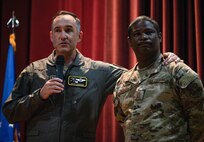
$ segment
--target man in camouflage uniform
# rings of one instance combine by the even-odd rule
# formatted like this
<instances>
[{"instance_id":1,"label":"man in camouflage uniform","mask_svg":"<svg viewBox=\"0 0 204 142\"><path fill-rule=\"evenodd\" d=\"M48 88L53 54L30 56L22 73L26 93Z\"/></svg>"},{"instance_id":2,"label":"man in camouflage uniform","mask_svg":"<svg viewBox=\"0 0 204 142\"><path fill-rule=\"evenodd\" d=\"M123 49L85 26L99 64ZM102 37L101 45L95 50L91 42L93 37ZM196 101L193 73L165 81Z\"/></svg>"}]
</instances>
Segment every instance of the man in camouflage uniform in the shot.
<instances>
[{"instance_id":1,"label":"man in camouflage uniform","mask_svg":"<svg viewBox=\"0 0 204 142\"><path fill-rule=\"evenodd\" d=\"M116 118L121 124L123 128L126 142L196 142L200 140L204 132L204 109L203 107L204 97L203 85L197 74L192 69L182 62L176 63L173 62L166 66L163 65L163 57L160 52L161 35L158 24L157 22L145 16L140 16L129 25L129 42L135 53L138 62L135 67L122 75L117 82L114 93L114 107Z\"/></svg>"}]
</instances>

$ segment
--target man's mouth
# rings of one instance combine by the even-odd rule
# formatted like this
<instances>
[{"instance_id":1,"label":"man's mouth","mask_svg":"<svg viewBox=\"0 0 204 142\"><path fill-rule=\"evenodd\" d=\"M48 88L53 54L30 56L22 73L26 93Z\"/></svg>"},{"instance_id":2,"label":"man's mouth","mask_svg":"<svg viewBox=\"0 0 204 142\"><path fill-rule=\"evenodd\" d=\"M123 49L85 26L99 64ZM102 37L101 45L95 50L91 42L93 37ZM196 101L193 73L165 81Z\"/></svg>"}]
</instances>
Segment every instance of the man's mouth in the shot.
<instances>
[{"instance_id":1,"label":"man's mouth","mask_svg":"<svg viewBox=\"0 0 204 142\"><path fill-rule=\"evenodd\" d=\"M63 42L59 44L62 46L68 46L68 43L67 42Z\"/></svg>"},{"instance_id":2,"label":"man's mouth","mask_svg":"<svg viewBox=\"0 0 204 142\"><path fill-rule=\"evenodd\" d=\"M151 43L149 42L142 42L137 45L140 47L151 47Z\"/></svg>"}]
</instances>

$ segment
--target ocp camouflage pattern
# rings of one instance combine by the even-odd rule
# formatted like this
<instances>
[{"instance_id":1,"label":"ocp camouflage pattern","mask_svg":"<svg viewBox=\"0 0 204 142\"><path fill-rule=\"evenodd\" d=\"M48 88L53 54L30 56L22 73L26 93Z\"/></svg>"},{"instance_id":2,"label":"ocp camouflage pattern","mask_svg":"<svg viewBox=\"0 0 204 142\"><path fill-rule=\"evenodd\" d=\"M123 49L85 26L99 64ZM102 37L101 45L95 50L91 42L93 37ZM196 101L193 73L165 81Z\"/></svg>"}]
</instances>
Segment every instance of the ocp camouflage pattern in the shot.
<instances>
[{"instance_id":1,"label":"ocp camouflage pattern","mask_svg":"<svg viewBox=\"0 0 204 142\"><path fill-rule=\"evenodd\" d=\"M137 70L137 65L132 69L122 75L117 82L114 93L114 109L116 118L121 124L123 128L125 137L125 142L196 142L200 140L204 132L204 94L202 82L199 78L197 73L192 70L192 69L182 62L165 65L162 64L163 60L162 54L159 59L149 68L142 70Z\"/></svg>"}]
</instances>

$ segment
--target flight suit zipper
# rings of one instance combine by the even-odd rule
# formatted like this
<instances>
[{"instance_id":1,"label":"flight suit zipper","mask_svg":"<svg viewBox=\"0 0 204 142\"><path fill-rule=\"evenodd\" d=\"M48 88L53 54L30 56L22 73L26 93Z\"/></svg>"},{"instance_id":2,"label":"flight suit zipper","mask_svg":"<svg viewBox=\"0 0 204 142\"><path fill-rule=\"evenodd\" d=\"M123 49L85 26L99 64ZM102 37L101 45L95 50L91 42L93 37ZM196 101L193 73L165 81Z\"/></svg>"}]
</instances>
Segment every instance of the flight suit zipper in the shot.
<instances>
[{"instance_id":1,"label":"flight suit zipper","mask_svg":"<svg viewBox=\"0 0 204 142\"><path fill-rule=\"evenodd\" d=\"M63 95L61 100L60 98L60 102L63 104L59 107L61 107L60 112L60 119L59 134L59 142L61 142L61 135L63 120L63 116L65 101L65 94L67 94L66 89L63 89L65 90L60 94ZM65 85L67 85L67 81L68 81L67 77L69 74L73 66L74 65L70 65L67 70L63 77L63 81L64 87L65 88Z\"/></svg>"}]
</instances>

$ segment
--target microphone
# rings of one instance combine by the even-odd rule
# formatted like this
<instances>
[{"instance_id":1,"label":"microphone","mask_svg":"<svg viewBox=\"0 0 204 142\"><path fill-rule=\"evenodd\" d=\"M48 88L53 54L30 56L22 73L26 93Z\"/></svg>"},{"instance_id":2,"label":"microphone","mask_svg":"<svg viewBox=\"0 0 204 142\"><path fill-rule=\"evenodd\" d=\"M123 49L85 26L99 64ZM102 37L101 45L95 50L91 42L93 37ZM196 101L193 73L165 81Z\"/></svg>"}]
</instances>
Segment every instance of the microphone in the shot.
<instances>
[{"instance_id":1,"label":"microphone","mask_svg":"<svg viewBox=\"0 0 204 142\"><path fill-rule=\"evenodd\" d=\"M63 71L65 61L64 56L60 55L59 54L56 58L55 62L56 68L56 77L57 77L63 80L64 76ZM56 101L56 95L51 95L51 97L50 95L48 99L50 100L51 104L53 104L54 105Z\"/></svg>"},{"instance_id":2,"label":"microphone","mask_svg":"<svg viewBox=\"0 0 204 142\"><path fill-rule=\"evenodd\" d=\"M64 77L63 72L64 65L65 61L64 56L60 55L59 54L56 58L56 62L55 60L56 66L56 76L61 79L63 80Z\"/></svg>"}]
</instances>

